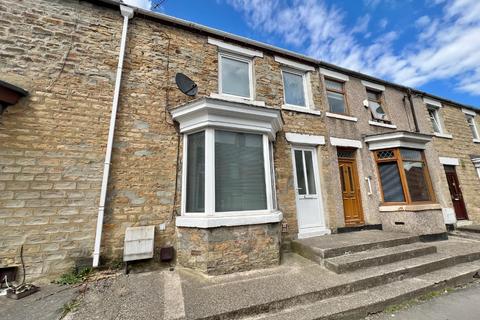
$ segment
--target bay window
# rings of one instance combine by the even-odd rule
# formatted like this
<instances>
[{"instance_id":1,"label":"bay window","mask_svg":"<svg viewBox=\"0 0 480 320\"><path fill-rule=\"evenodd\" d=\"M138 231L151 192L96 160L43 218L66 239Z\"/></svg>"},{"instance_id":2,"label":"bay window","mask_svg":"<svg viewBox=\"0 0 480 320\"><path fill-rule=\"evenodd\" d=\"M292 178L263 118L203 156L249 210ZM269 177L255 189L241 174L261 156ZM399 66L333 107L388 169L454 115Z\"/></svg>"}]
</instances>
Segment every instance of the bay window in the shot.
<instances>
[{"instance_id":1,"label":"bay window","mask_svg":"<svg viewBox=\"0 0 480 320\"><path fill-rule=\"evenodd\" d=\"M181 215L176 218L176 226L183 227L210 228L214 227L257 224L279 222L283 216L276 206L273 161L273 141L283 124L279 110L271 108L261 108L245 102L235 102L221 98L203 97L171 110L173 119L179 123L180 131L183 135L183 151Z\"/></svg>"},{"instance_id":2,"label":"bay window","mask_svg":"<svg viewBox=\"0 0 480 320\"><path fill-rule=\"evenodd\" d=\"M429 175L423 151L414 149L402 148L394 148L390 149L378 150L374 152L377 164L384 204L402 204L427 203L433 201L433 192Z\"/></svg>"},{"instance_id":3,"label":"bay window","mask_svg":"<svg viewBox=\"0 0 480 320\"><path fill-rule=\"evenodd\" d=\"M271 152L271 145L267 135L212 129L208 129L188 135L186 141L186 162L185 213L206 213L210 214L235 212L235 213L259 211L273 209L274 203L273 194Z\"/></svg>"}]
</instances>

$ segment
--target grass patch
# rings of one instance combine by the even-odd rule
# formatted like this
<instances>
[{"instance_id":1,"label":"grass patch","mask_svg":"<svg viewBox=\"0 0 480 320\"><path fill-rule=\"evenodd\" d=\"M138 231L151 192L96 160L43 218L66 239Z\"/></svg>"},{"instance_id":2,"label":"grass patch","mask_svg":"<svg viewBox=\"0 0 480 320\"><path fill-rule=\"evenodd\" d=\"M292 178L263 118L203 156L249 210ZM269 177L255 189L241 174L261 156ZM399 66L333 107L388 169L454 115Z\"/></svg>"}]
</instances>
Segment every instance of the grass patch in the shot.
<instances>
[{"instance_id":1,"label":"grass patch","mask_svg":"<svg viewBox=\"0 0 480 320\"><path fill-rule=\"evenodd\" d=\"M76 311L80 305L80 301L79 301L76 299L69 302L67 302L63 305L61 310L62 312L61 318L64 318L68 313Z\"/></svg>"},{"instance_id":2,"label":"grass patch","mask_svg":"<svg viewBox=\"0 0 480 320\"><path fill-rule=\"evenodd\" d=\"M85 268L77 269L73 269L70 273L66 273L61 276L58 280L54 281L54 283L62 285L71 285L80 283L84 281L93 272L92 268L88 267L83 267Z\"/></svg>"}]
</instances>

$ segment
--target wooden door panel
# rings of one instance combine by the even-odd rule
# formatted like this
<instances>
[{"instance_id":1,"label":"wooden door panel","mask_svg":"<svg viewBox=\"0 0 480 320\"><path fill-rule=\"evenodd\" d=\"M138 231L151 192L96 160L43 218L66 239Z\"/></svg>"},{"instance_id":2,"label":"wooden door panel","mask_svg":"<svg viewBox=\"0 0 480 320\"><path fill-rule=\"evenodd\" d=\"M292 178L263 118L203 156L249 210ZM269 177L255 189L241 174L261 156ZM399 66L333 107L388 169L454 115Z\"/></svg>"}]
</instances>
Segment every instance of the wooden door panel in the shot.
<instances>
[{"instance_id":1,"label":"wooden door panel","mask_svg":"<svg viewBox=\"0 0 480 320\"><path fill-rule=\"evenodd\" d=\"M455 213L458 220L464 220L468 219L466 208L464 201L457 174L454 166L450 166L444 165L448 185Z\"/></svg>"},{"instance_id":2,"label":"wooden door panel","mask_svg":"<svg viewBox=\"0 0 480 320\"><path fill-rule=\"evenodd\" d=\"M364 223L363 216L358 179L356 168L356 163L354 159L343 159L339 158L339 167L341 183L343 203L345 221L346 225L356 225Z\"/></svg>"}]
</instances>

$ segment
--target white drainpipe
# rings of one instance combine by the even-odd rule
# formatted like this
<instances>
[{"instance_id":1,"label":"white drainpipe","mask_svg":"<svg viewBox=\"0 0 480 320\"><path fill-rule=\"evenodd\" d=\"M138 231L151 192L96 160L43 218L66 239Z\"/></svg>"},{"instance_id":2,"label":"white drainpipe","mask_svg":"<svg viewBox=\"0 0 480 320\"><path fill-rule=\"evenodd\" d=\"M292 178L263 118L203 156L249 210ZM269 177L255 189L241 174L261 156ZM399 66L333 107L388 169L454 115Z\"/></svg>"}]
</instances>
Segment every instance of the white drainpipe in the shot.
<instances>
[{"instance_id":1,"label":"white drainpipe","mask_svg":"<svg viewBox=\"0 0 480 320\"><path fill-rule=\"evenodd\" d=\"M128 6L121 5L120 8L121 13L124 18L118 63L116 75L116 79L112 106L112 110L105 157L103 175L101 188L97 222L96 233L93 257L93 267L98 267L99 263L103 224L106 196L108 185L109 173L112 150L115 127L118 105L124 57L127 37L128 23L130 18L132 18L134 14L134 10Z\"/></svg>"}]
</instances>

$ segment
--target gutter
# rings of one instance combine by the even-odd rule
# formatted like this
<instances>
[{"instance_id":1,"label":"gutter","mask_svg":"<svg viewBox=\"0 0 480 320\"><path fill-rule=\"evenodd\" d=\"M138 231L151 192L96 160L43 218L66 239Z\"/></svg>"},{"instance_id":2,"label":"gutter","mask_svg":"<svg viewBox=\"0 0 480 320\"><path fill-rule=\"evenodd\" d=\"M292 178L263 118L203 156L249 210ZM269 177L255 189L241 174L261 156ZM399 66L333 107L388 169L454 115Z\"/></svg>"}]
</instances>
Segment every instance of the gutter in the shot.
<instances>
[{"instance_id":1,"label":"gutter","mask_svg":"<svg viewBox=\"0 0 480 320\"><path fill-rule=\"evenodd\" d=\"M123 17L124 17L119 56L117 68L115 86L112 105L112 109L105 157L103 175L100 196L95 240L93 256L93 267L98 267L99 263L101 241L102 237L104 214L108 184L110 164L112 152L113 142L119 99L120 90L123 67L127 37L128 25L129 21L134 15L134 9L120 4L120 10Z\"/></svg>"}]
</instances>

